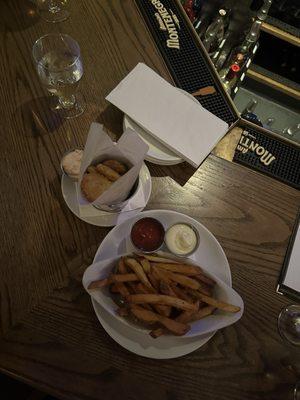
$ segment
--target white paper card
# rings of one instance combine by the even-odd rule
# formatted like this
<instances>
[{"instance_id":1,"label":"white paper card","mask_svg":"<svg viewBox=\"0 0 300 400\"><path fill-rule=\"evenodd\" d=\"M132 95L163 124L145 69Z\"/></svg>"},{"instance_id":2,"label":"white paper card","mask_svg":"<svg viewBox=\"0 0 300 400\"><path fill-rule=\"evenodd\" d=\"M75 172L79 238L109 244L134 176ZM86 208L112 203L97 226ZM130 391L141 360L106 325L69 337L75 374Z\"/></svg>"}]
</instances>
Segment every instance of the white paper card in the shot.
<instances>
[{"instance_id":1,"label":"white paper card","mask_svg":"<svg viewBox=\"0 0 300 400\"><path fill-rule=\"evenodd\" d=\"M132 165L128 172L122 176L115 182L100 196L92 203L88 202L83 195L80 190L77 191L78 195L78 200L79 206L83 206L92 204L97 205L108 205L117 204L125 200L138 177L145 156L149 148L147 144L131 129L127 129L123 134L117 143L113 142L103 130L103 126L97 123L92 123L88 135L82 160L78 188L80 188L81 181L85 171L92 164L108 159L116 159L128 164L128 160Z\"/></svg>"},{"instance_id":2,"label":"white paper card","mask_svg":"<svg viewBox=\"0 0 300 400\"><path fill-rule=\"evenodd\" d=\"M299 224L298 229L295 238L292 251L290 257L289 262L286 273L283 283L286 286L300 293L300 226Z\"/></svg>"},{"instance_id":3,"label":"white paper card","mask_svg":"<svg viewBox=\"0 0 300 400\"><path fill-rule=\"evenodd\" d=\"M199 166L227 131L229 125L205 109L183 93L162 78L145 64L139 63L119 84L106 98L110 102L120 109L150 133L158 140L195 167Z\"/></svg>"}]
</instances>

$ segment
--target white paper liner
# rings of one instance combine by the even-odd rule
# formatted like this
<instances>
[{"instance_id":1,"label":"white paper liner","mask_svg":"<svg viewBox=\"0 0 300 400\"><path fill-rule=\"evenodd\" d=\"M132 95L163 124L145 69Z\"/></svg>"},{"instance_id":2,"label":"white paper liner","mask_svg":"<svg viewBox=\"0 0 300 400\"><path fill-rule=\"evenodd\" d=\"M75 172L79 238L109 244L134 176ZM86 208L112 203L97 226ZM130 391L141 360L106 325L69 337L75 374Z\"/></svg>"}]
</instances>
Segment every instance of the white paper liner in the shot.
<instances>
[{"instance_id":1,"label":"white paper liner","mask_svg":"<svg viewBox=\"0 0 300 400\"><path fill-rule=\"evenodd\" d=\"M118 219L118 223L120 223L127 219L126 217L127 213L129 216L130 211L141 209L141 210L146 206L147 202L146 187L141 181L138 189L134 195L132 196L124 207L119 213L118 211L115 213L119 214ZM84 218L87 217L92 217L96 218L100 216L104 213L108 213L107 211L103 211L96 208L91 204L81 205L79 203L79 210L80 216ZM76 189L78 192L78 184L76 184Z\"/></svg>"},{"instance_id":2,"label":"white paper liner","mask_svg":"<svg viewBox=\"0 0 300 400\"><path fill-rule=\"evenodd\" d=\"M139 175L145 157L149 148L139 136L132 129L127 129L123 134L117 143L113 142L104 131L102 125L97 123L92 123L88 135L82 160L79 181L77 187L78 202L81 213L86 213L90 214L96 208L91 205L110 205L124 202L131 190ZM91 203L84 197L80 189L81 181L86 170L90 165L95 164L108 159L116 159L126 164L130 163L131 167L126 174L122 176L107 189L104 193Z\"/></svg>"}]
</instances>

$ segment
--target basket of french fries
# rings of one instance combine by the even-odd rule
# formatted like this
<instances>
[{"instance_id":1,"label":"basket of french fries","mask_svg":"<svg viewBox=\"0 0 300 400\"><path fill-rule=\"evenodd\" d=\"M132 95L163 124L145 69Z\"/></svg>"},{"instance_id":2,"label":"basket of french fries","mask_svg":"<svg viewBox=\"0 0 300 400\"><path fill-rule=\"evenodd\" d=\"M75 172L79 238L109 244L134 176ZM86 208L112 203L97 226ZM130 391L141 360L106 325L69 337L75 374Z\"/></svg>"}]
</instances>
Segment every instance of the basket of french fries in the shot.
<instances>
[{"instance_id":1,"label":"basket of french fries","mask_svg":"<svg viewBox=\"0 0 300 400\"><path fill-rule=\"evenodd\" d=\"M179 337L193 337L210 333L234 323L241 318L244 306L241 298L236 291L205 269L205 266L196 265L192 260L167 254L138 254L132 253L97 262L88 267L83 276L83 284L88 293L110 314L125 324L145 333L156 339L164 335L175 335Z\"/></svg>"}]
</instances>

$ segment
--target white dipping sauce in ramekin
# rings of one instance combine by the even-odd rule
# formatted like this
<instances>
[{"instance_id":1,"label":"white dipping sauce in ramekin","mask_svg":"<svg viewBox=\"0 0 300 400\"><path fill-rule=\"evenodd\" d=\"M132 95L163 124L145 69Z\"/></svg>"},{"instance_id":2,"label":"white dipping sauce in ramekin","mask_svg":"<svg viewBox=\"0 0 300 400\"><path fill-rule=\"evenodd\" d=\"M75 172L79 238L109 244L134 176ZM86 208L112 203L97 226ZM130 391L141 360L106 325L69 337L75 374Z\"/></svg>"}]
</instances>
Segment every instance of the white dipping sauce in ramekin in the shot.
<instances>
[{"instance_id":1,"label":"white dipping sauce in ramekin","mask_svg":"<svg viewBox=\"0 0 300 400\"><path fill-rule=\"evenodd\" d=\"M183 256L191 253L195 250L198 245L199 238L195 231L193 227L187 224L183 223L178 223L171 226L167 231L165 235L165 243L170 252L174 254Z\"/></svg>"}]
</instances>

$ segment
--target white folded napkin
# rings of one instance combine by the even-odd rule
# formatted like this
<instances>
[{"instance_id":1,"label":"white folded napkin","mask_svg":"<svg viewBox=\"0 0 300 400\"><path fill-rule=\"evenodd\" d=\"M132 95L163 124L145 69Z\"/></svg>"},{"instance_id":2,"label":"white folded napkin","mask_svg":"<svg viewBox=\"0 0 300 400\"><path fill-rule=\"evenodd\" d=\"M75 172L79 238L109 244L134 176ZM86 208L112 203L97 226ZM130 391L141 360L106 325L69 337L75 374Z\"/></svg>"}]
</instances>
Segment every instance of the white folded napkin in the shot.
<instances>
[{"instance_id":1,"label":"white folded napkin","mask_svg":"<svg viewBox=\"0 0 300 400\"><path fill-rule=\"evenodd\" d=\"M120 109L160 141L193 166L198 167L209 154L228 129L228 124L205 109L183 93L162 78L145 64L139 63L119 84L106 98L110 102Z\"/></svg>"},{"instance_id":2,"label":"white folded napkin","mask_svg":"<svg viewBox=\"0 0 300 400\"><path fill-rule=\"evenodd\" d=\"M300 225L299 225L295 238L290 256L288 265L285 277L282 283L286 286L300 293L300 262L299 264L300 256Z\"/></svg>"}]
</instances>

